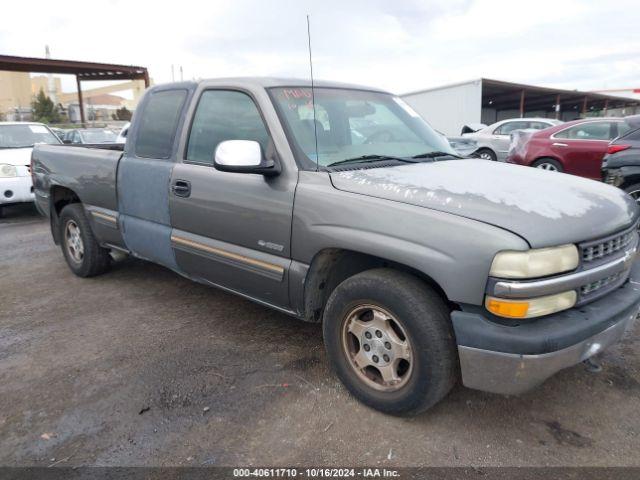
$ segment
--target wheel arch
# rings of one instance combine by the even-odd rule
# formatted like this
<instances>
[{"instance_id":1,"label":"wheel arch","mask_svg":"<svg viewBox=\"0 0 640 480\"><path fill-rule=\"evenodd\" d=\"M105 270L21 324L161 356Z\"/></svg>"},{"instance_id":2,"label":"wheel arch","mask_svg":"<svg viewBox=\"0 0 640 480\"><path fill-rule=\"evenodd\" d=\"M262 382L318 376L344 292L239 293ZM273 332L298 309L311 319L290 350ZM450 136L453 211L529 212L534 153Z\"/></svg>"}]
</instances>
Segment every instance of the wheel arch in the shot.
<instances>
[{"instance_id":1,"label":"wheel arch","mask_svg":"<svg viewBox=\"0 0 640 480\"><path fill-rule=\"evenodd\" d=\"M554 160L554 161L559 163L564 167L563 163L562 163L561 159L556 156L552 155L541 155L536 157L528 164L531 166L535 163L541 160Z\"/></svg>"},{"instance_id":2,"label":"wheel arch","mask_svg":"<svg viewBox=\"0 0 640 480\"><path fill-rule=\"evenodd\" d=\"M59 232L59 228L60 214L65 206L75 203L82 203L76 192L70 188L59 185L52 185L50 189L49 196L50 206L49 210L50 214L50 224L53 238L56 245L60 243Z\"/></svg>"},{"instance_id":3,"label":"wheel arch","mask_svg":"<svg viewBox=\"0 0 640 480\"><path fill-rule=\"evenodd\" d=\"M630 187L640 183L640 171L639 171L632 174L625 176L623 182L620 186L621 189L625 190Z\"/></svg>"},{"instance_id":4,"label":"wheel arch","mask_svg":"<svg viewBox=\"0 0 640 480\"><path fill-rule=\"evenodd\" d=\"M343 281L352 276L362 272L376 268L389 268L408 273L420 279L427 285L434 289L447 305L454 309L455 305L450 302L444 290L435 279L426 273L411 266L378 256L357 251L340 248L326 248L317 253L313 258L304 280L303 299L303 320L311 322L320 322L323 316L324 308L329 297L336 287Z\"/></svg>"}]
</instances>

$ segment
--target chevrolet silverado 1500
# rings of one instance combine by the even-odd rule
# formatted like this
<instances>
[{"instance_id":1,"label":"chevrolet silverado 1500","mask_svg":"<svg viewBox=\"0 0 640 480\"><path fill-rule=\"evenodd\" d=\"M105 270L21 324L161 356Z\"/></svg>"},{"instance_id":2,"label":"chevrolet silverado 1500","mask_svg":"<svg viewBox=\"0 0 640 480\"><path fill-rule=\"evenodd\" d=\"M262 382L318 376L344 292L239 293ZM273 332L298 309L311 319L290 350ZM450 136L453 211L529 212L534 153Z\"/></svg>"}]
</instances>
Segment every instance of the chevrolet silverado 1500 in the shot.
<instances>
[{"instance_id":1,"label":"chevrolet silverado 1500","mask_svg":"<svg viewBox=\"0 0 640 480\"><path fill-rule=\"evenodd\" d=\"M85 147L37 145L31 161L37 206L50 220L52 233L73 273L85 277L105 273L111 261L110 252L118 251L161 264L193 280L224 289L304 320L321 323L330 365L354 396L372 407L391 413L414 413L430 407L443 398L459 378L467 387L504 394L517 394L538 385L554 373L599 353L618 340L633 323L639 307L637 247L638 206L627 194L608 185L562 174L474 159L458 159L445 140L399 98L379 90L327 82L317 83L313 93L307 81L274 79L222 79L157 86L148 90L137 109L125 144Z\"/></svg>"}]
</instances>

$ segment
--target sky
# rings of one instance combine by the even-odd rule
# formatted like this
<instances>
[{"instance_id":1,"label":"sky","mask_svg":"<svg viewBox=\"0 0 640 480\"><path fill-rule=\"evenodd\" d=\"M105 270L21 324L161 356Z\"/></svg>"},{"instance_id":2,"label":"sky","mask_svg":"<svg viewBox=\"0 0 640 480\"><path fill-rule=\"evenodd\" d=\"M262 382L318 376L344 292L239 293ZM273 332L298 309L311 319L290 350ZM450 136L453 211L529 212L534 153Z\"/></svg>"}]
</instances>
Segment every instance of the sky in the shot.
<instances>
[{"instance_id":1,"label":"sky","mask_svg":"<svg viewBox=\"0 0 640 480\"><path fill-rule=\"evenodd\" d=\"M54 58L147 66L155 84L172 81L171 65L178 80L180 65L185 79L236 76L277 76L309 78L306 14L310 14L314 73L316 78L362 84L401 93L483 77L546 86L584 90L640 87L640 10L636 0L509 0L352 0L294 0L219 0L167 2L151 2L131 0L63 0L58 2L31 0L27 2L10 1L3 5L0 39L0 54L43 57L45 45L49 45ZM63 90L75 91L75 79L63 78Z\"/></svg>"}]
</instances>

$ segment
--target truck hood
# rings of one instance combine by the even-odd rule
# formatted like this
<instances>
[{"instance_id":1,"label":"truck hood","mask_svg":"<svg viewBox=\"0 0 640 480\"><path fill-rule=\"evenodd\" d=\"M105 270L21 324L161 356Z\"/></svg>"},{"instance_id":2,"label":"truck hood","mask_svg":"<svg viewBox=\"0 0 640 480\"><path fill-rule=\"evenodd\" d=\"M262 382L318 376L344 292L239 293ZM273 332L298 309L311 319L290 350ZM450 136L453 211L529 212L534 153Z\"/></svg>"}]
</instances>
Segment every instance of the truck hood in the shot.
<instances>
[{"instance_id":1,"label":"truck hood","mask_svg":"<svg viewBox=\"0 0 640 480\"><path fill-rule=\"evenodd\" d=\"M569 175L516 165L473 159L467 159L337 172L330 173L333 186L340 190L415 205L464 217L501 227L523 237L534 248L579 242L600 237L630 225L639 216L638 205L621 190L599 182Z\"/></svg>"},{"instance_id":2,"label":"truck hood","mask_svg":"<svg viewBox=\"0 0 640 480\"><path fill-rule=\"evenodd\" d=\"M26 166L30 165L31 156L32 150L32 146L27 148L5 149L0 149L0 164L8 164L16 166Z\"/></svg>"}]
</instances>

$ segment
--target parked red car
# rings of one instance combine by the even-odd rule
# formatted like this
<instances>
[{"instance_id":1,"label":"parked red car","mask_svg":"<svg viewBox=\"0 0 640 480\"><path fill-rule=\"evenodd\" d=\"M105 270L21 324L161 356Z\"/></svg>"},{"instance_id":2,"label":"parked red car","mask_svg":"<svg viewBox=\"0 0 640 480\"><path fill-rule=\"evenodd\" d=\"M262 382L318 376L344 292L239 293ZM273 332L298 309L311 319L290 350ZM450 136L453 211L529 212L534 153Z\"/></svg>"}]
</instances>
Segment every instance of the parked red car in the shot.
<instances>
[{"instance_id":1,"label":"parked red car","mask_svg":"<svg viewBox=\"0 0 640 480\"><path fill-rule=\"evenodd\" d=\"M624 134L630 127L620 118L593 118L572 121L535 132L525 131L514 133L506 162L549 170L563 172L597 180L601 180L601 167L603 157L607 152L609 142L620 135Z\"/></svg>"}]
</instances>

